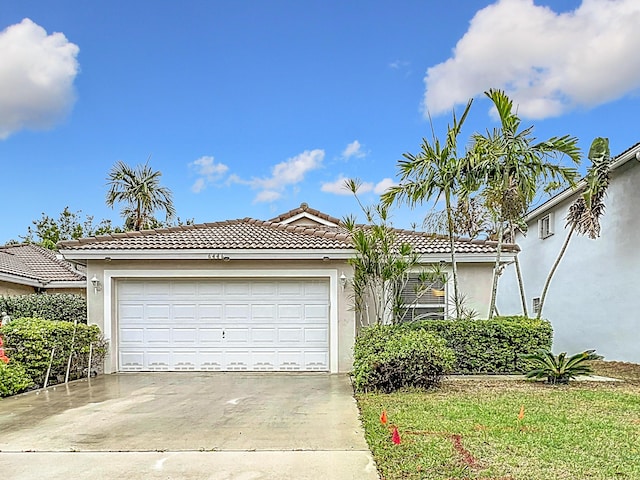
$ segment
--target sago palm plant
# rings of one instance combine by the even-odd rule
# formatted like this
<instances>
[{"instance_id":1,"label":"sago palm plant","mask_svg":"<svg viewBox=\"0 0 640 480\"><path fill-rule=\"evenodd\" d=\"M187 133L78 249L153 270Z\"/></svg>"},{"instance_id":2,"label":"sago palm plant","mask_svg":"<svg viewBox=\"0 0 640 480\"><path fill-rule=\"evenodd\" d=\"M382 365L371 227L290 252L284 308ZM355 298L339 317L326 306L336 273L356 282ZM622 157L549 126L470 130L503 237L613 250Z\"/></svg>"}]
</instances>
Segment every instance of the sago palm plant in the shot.
<instances>
[{"instance_id":1,"label":"sago palm plant","mask_svg":"<svg viewBox=\"0 0 640 480\"><path fill-rule=\"evenodd\" d=\"M567 353L563 352L556 356L550 351L544 349L540 349L532 354L524 355L523 358L530 361L533 368L525 374L526 378L546 378L548 384L567 384L569 380L581 375L589 375L594 373L588 361L603 359L602 356L595 354L595 350L587 350L567 358Z\"/></svg>"}]
</instances>

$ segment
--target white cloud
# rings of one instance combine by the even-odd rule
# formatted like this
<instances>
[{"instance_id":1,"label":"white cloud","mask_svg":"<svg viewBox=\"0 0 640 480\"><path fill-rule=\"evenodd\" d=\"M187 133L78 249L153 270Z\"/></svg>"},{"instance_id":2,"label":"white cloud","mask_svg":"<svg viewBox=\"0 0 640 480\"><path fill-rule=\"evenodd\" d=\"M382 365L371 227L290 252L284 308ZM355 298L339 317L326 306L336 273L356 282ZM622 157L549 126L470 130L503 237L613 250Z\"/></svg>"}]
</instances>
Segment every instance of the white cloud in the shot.
<instances>
[{"instance_id":1,"label":"white cloud","mask_svg":"<svg viewBox=\"0 0 640 480\"><path fill-rule=\"evenodd\" d=\"M386 190L392 186L396 185L396 181L395 183L391 178L384 178L384 179L377 183L374 188L373 190L375 194L381 195L386 192Z\"/></svg>"},{"instance_id":2,"label":"white cloud","mask_svg":"<svg viewBox=\"0 0 640 480\"><path fill-rule=\"evenodd\" d=\"M222 163L216 163L214 157L210 156L203 156L188 165L193 169L199 177L192 186L192 192L197 193L205 189L208 184L212 184L221 179L228 170L228 166Z\"/></svg>"},{"instance_id":3,"label":"white cloud","mask_svg":"<svg viewBox=\"0 0 640 480\"><path fill-rule=\"evenodd\" d=\"M254 199L254 203L268 203L273 202L277 200L282 197L282 194L279 192L271 190L264 190L259 192Z\"/></svg>"},{"instance_id":4,"label":"white cloud","mask_svg":"<svg viewBox=\"0 0 640 480\"><path fill-rule=\"evenodd\" d=\"M388 188L397 184L390 178L385 178L376 184L369 182L361 182L361 183L357 191L358 194L372 192L378 195L382 195ZM326 182L321 185L321 191L338 195L350 195L352 194L351 190L345 187L345 183L348 179L341 174L334 182Z\"/></svg>"},{"instance_id":5,"label":"white cloud","mask_svg":"<svg viewBox=\"0 0 640 480\"><path fill-rule=\"evenodd\" d=\"M321 191L326 193L330 193L338 195L350 195L353 193L346 187L345 183L347 180L347 178L341 175L335 181L331 182L326 182L321 184Z\"/></svg>"},{"instance_id":6,"label":"white cloud","mask_svg":"<svg viewBox=\"0 0 640 480\"><path fill-rule=\"evenodd\" d=\"M408 61L397 60L391 63L390 62L389 67L396 70L409 68L410 64Z\"/></svg>"},{"instance_id":7,"label":"white cloud","mask_svg":"<svg viewBox=\"0 0 640 480\"><path fill-rule=\"evenodd\" d=\"M358 158L362 158L367 155L362 151L362 147L359 141L356 140L351 143L347 145L347 147L343 150L342 154L343 158L348 159L352 157Z\"/></svg>"},{"instance_id":8,"label":"white cloud","mask_svg":"<svg viewBox=\"0 0 640 480\"><path fill-rule=\"evenodd\" d=\"M241 178L235 175L229 177L229 181L236 183L247 185L256 190L260 190L254 199L254 203L272 202L280 198L283 192L287 187L301 183L304 179L307 173L321 167L325 154L324 150L318 149L309 151L305 151L292 158L275 165L272 169L270 177L262 178L254 178L247 180Z\"/></svg>"},{"instance_id":9,"label":"white cloud","mask_svg":"<svg viewBox=\"0 0 640 480\"><path fill-rule=\"evenodd\" d=\"M458 42L450 59L426 70L423 110L437 116L491 88L503 88L518 107L519 114L524 117L539 119L558 115L575 108L596 106L622 97L640 89L640 56L637 51L640 40L640 0L583 0L578 8L569 12L557 13L547 7L535 5L533 0L500 0L476 13L466 33Z\"/></svg>"},{"instance_id":10,"label":"white cloud","mask_svg":"<svg viewBox=\"0 0 640 480\"><path fill-rule=\"evenodd\" d=\"M5 139L15 132L24 129L43 129L50 128L62 119L69 112L75 101L73 82L79 70L77 58L79 51L78 46L68 41L64 34L60 33L47 34L44 28L26 18L19 23L12 25L0 32L0 139Z\"/></svg>"}]
</instances>

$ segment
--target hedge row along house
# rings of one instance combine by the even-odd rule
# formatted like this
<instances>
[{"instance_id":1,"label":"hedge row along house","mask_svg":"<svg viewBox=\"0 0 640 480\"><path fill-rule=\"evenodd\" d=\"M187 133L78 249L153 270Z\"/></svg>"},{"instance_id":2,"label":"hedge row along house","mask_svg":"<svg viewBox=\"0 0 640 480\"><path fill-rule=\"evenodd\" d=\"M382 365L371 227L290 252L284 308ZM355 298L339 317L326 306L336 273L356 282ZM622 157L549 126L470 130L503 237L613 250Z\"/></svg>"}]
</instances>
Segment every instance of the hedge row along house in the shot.
<instances>
[{"instance_id":1,"label":"hedge row along house","mask_svg":"<svg viewBox=\"0 0 640 480\"><path fill-rule=\"evenodd\" d=\"M87 267L88 322L99 326L111 344L104 372L151 371L310 371L347 372L351 370L354 339L361 324L352 307L352 268L347 260L355 255L349 236L339 219L303 205L267 221L248 218L164 229L125 233L61 242L60 251L67 260ZM494 242L457 240L456 246L460 288L467 298L469 306L486 318L490 300L491 281L496 249ZM420 232L397 230L398 240L411 244L418 253L422 264L442 264L446 271L450 266L450 252L447 239ZM445 295L428 295L418 307L450 317L453 311L447 301L452 291L450 279L443 287ZM505 246L502 256L505 263L512 262L518 247Z\"/></svg>"}]
</instances>

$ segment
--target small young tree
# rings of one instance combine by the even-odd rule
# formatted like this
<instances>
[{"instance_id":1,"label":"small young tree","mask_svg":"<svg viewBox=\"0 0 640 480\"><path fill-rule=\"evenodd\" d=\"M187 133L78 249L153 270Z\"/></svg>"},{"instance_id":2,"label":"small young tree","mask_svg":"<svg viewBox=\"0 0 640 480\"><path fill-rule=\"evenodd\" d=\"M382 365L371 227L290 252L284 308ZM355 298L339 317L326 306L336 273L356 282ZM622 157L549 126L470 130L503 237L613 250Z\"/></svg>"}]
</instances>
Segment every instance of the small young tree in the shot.
<instances>
[{"instance_id":1,"label":"small young tree","mask_svg":"<svg viewBox=\"0 0 640 480\"><path fill-rule=\"evenodd\" d=\"M357 180L346 180L345 185L354 195L366 217L367 225L358 224L354 216L347 216L342 223L350 233L356 255L348 261L355 271L352 282L353 294L353 304L362 324L398 323L404 319L407 307L404 302L402 295L411 274L417 275L419 282L416 298L425 293L427 288L446 279L437 267L426 269L420 269L419 256L409 244L398 241L396 232L389 224L388 206L380 205L366 207L360 202L357 193L361 183Z\"/></svg>"},{"instance_id":2,"label":"small young tree","mask_svg":"<svg viewBox=\"0 0 640 480\"><path fill-rule=\"evenodd\" d=\"M404 160L400 160L398 164L400 183L388 189L382 196L383 205L389 206L395 202L406 203L412 207L433 200L444 199L447 224L447 231L450 248L456 317L462 317L462 297L459 290L455 249L455 232L453 214L454 197L463 191L467 192L475 188L464 185L468 179L470 184L475 184L474 178L467 176L467 165L463 158L458 158L457 145L457 140L472 105L471 99L459 119L454 112L452 125L449 124L445 141L441 142L435 135L432 142L424 138L421 145L421 151L417 154L407 153L403 154Z\"/></svg>"},{"instance_id":3,"label":"small young tree","mask_svg":"<svg viewBox=\"0 0 640 480\"><path fill-rule=\"evenodd\" d=\"M600 234L600 220L605 210L604 200L609 184L611 158L608 138L597 137L591 144L588 157L592 165L588 168L583 193L570 205L565 228L570 227L565 240L544 284L537 314L537 318L541 318L543 308L551 281L566 251L572 236L576 233L587 236L591 239L597 239Z\"/></svg>"},{"instance_id":4,"label":"small young tree","mask_svg":"<svg viewBox=\"0 0 640 480\"><path fill-rule=\"evenodd\" d=\"M535 196L541 181L560 181L573 185L577 172L575 168L563 166L549 159L566 156L576 164L580 162L580 151L577 145L577 139L568 135L550 138L544 141L537 141L533 136L533 126L520 130L521 120L513 108L513 103L502 90L491 89L484 94L493 102L500 119L500 126L483 134L473 134L473 145L471 149L476 179L481 181L485 186L485 195L497 223L497 251L493 279L489 318L493 316L495 309L499 275L501 270L500 259L505 227L523 217Z\"/></svg>"}]
</instances>

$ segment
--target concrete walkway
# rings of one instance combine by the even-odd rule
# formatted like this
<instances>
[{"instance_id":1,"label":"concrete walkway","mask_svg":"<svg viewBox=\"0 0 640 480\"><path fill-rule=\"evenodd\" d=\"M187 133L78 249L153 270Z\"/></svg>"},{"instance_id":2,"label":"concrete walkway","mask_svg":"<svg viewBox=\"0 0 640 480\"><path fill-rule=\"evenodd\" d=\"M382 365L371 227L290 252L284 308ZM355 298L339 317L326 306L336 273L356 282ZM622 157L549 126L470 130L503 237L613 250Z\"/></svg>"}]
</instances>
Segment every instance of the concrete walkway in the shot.
<instances>
[{"instance_id":1,"label":"concrete walkway","mask_svg":"<svg viewBox=\"0 0 640 480\"><path fill-rule=\"evenodd\" d=\"M321 374L159 373L109 375L0 400L0 461L2 475L17 480L87 478L94 480L119 478L134 479L351 479L374 480L378 477L359 419L348 376Z\"/></svg>"}]
</instances>

